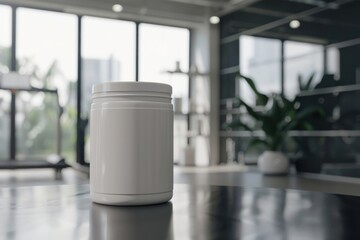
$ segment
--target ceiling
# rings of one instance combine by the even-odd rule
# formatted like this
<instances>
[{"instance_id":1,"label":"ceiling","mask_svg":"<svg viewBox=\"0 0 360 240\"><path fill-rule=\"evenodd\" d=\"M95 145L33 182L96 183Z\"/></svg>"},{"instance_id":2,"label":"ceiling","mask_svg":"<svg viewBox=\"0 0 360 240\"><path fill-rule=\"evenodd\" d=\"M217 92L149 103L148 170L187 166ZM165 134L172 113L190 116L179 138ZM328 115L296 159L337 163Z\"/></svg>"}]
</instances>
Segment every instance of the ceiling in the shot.
<instances>
[{"instance_id":1,"label":"ceiling","mask_svg":"<svg viewBox=\"0 0 360 240\"><path fill-rule=\"evenodd\" d=\"M218 11L226 6L232 5L238 2L249 1L247 0L0 0L0 3L30 7L61 11L79 14L86 14L104 16L122 19L128 19L140 21L152 21L158 19L166 19L171 24L175 21L181 22L200 23L205 22L212 13ZM111 10L114 3L118 3L123 5L124 9L121 13L115 13Z\"/></svg>"},{"instance_id":2,"label":"ceiling","mask_svg":"<svg viewBox=\"0 0 360 240\"><path fill-rule=\"evenodd\" d=\"M243 8L222 17L222 38L225 39L241 34L264 36L282 39L288 39L325 44L332 44L358 38L360 38L360 1L354 0L279 0L261 0L253 3ZM289 22L294 19L299 20L301 24L299 28L293 29L289 26Z\"/></svg>"},{"instance_id":3,"label":"ceiling","mask_svg":"<svg viewBox=\"0 0 360 240\"><path fill-rule=\"evenodd\" d=\"M191 27L195 24L202 24L208 21L208 17L212 15L221 16L221 32L222 38L237 37L241 34L254 35L319 43L324 44L330 44L360 37L360 0L355 0L0 0L0 3L40 8L61 11L78 14L100 16L130 20ZM113 13L111 8L114 3L121 3L124 7L123 13ZM301 26L296 29L289 28L289 23L293 18L300 20Z\"/></svg>"}]
</instances>

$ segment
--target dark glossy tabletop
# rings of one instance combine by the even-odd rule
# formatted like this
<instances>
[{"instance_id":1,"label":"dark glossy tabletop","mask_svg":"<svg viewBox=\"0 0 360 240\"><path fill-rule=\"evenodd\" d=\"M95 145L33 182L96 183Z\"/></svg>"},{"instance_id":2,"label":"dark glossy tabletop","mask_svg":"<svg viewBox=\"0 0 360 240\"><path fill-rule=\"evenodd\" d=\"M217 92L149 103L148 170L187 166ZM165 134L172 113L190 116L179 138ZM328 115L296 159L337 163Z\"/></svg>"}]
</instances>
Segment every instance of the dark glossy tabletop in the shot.
<instances>
[{"instance_id":1,"label":"dark glossy tabletop","mask_svg":"<svg viewBox=\"0 0 360 240\"><path fill-rule=\"evenodd\" d=\"M172 239L317 239L360 239L360 198L356 197L303 191L256 188L249 188L218 186L199 187L187 185L175 185L174 196L170 203L143 207L117 207L105 206L91 203L88 185L74 185L72 186L54 186L11 188L0 189L0 239L77 239L92 239L96 240L107 239L147 239L151 240Z\"/></svg>"}]
</instances>

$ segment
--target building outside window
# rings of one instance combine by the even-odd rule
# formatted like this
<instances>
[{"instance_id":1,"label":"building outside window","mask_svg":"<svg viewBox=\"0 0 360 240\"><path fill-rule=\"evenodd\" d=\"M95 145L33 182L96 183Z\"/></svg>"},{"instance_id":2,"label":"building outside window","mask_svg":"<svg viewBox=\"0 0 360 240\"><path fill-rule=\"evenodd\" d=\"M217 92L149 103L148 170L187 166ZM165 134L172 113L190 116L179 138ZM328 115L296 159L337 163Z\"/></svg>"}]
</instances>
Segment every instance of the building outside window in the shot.
<instances>
[{"instance_id":1,"label":"building outside window","mask_svg":"<svg viewBox=\"0 0 360 240\"><path fill-rule=\"evenodd\" d=\"M136 39L136 28L135 23L132 22L92 17L85 16L82 20L82 88L82 115L88 116L91 99L91 89L93 84L111 81L135 81L136 51L135 47Z\"/></svg>"},{"instance_id":2,"label":"building outside window","mask_svg":"<svg viewBox=\"0 0 360 240\"><path fill-rule=\"evenodd\" d=\"M272 39L249 36L241 36L239 40L240 48L240 73L253 79L259 91L267 94L272 93L281 93L281 41L276 39ZM242 96L249 103L255 104L255 97L252 91L244 81L239 81L238 94Z\"/></svg>"},{"instance_id":3,"label":"building outside window","mask_svg":"<svg viewBox=\"0 0 360 240\"><path fill-rule=\"evenodd\" d=\"M75 160L76 126L76 91L77 69L77 19L76 15L23 8L17 8L17 54L16 58L18 71L23 74L30 74L33 76L32 83L34 87L53 89L58 89L61 106L65 109L61 118L62 132L62 153L66 160L71 162ZM19 159L44 157L45 156L56 153L56 120L58 116L56 100L55 96L50 94L21 92L17 98L17 151Z\"/></svg>"},{"instance_id":4,"label":"building outside window","mask_svg":"<svg viewBox=\"0 0 360 240\"><path fill-rule=\"evenodd\" d=\"M243 75L251 77L260 91L266 94L275 93L281 93L281 44L281 40L275 39L265 38L250 36L241 36L239 40L240 48L240 71ZM323 75L324 61L324 48L322 45L299 42L291 41L284 41L284 95L290 98L294 98L300 91L298 78L301 78L303 83L307 82L312 74L314 74L314 79L311 85L311 89L320 81ZM238 87L238 93L251 103L255 103L255 97L249 87L241 80ZM329 71L334 72L337 65L334 63L328 62ZM334 54L334 50L328 50L329 54Z\"/></svg>"},{"instance_id":5,"label":"building outside window","mask_svg":"<svg viewBox=\"0 0 360 240\"><path fill-rule=\"evenodd\" d=\"M284 41L284 56L285 60L284 67L284 92L286 96L290 98L294 98L300 91L298 80L299 76L304 84L309 81L310 76L314 74L314 78L310 87L312 89L318 83L319 83L323 75L324 62L323 55L324 48L320 45L300 42L288 41Z\"/></svg>"}]
</instances>

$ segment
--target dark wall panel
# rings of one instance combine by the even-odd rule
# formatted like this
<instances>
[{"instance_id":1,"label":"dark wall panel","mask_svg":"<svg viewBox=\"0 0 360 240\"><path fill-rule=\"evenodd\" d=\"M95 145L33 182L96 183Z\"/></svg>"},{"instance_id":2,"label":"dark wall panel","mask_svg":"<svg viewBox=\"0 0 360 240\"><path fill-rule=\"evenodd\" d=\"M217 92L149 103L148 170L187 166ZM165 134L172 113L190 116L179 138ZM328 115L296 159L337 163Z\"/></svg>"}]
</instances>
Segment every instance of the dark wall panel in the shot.
<instances>
[{"instance_id":1,"label":"dark wall panel","mask_svg":"<svg viewBox=\"0 0 360 240\"><path fill-rule=\"evenodd\" d=\"M220 97L221 99L232 98L236 97L236 74L234 73L230 74L226 74L221 76L220 89Z\"/></svg>"},{"instance_id":2,"label":"dark wall panel","mask_svg":"<svg viewBox=\"0 0 360 240\"><path fill-rule=\"evenodd\" d=\"M220 70L223 70L230 67L235 67L239 66L239 40L224 44L221 45L221 51L220 55L221 57L220 66Z\"/></svg>"},{"instance_id":3,"label":"dark wall panel","mask_svg":"<svg viewBox=\"0 0 360 240\"><path fill-rule=\"evenodd\" d=\"M356 45L349 47L340 49L340 69L342 85L353 84L360 83L360 76L356 76L356 72L360 73L360 45Z\"/></svg>"}]
</instances>

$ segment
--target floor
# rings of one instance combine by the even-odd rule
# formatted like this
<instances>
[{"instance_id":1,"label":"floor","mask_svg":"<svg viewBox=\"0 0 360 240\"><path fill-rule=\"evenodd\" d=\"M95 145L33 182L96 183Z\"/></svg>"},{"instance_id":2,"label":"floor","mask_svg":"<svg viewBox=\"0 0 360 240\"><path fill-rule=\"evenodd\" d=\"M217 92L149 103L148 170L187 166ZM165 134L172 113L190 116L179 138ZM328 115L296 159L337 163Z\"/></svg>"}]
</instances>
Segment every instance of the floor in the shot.
<instances>
[{"instance_id":1,"label":"floor","mask_svg":"<svg viewBox=\"0 0 360 240\"><path fill-rule=\"evenodd\" d=\"M360 179L333 176L329 176L314 174L291 174L287 176L264 176L257 172L255 168L250 168L238 165L230 166L202 167L174 167L174 182L180 184L212 185L221 186L241 186L247 188L260 188L265 187L269 188L292 189L325 192L360 196ZM89 182L87 175L78 172L72 169L64 169L62 179L56 180L54 171L45 169L43 170L4 170L0 171L0 187L21 187L28 186L51 185L84 184Z\"/></svg>"}]
</instances>

